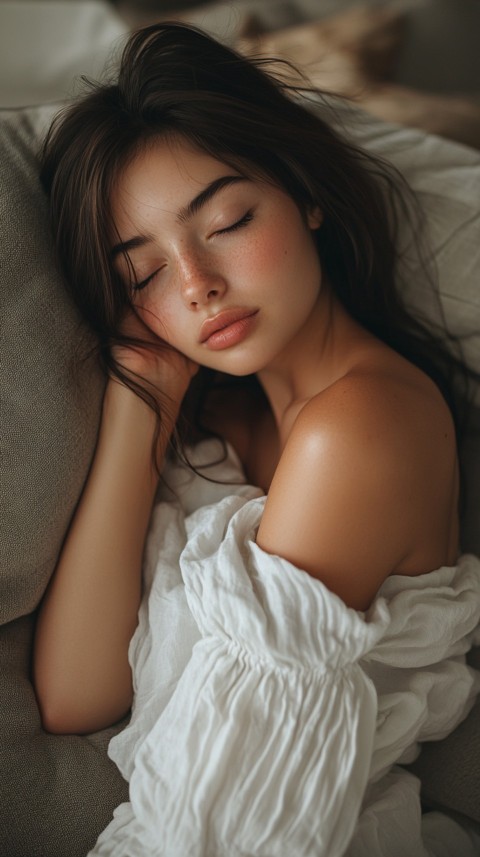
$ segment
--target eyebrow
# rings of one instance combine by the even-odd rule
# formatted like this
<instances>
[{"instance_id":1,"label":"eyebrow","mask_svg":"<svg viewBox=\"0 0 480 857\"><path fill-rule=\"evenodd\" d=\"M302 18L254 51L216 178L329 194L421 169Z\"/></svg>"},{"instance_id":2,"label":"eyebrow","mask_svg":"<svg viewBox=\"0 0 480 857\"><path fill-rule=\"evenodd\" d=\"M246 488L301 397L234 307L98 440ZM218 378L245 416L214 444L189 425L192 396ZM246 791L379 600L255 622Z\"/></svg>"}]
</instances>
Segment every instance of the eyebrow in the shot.
<instances>
[{"instance_id":1,"label":"eyebrow","mask_svg":"<svg viewBox=\"0 0 480 857\"><path fill-rule=\"evenodd\" d=\"M209 184L185 206L181 208L177 214L177 221L181 223L186 223L221 190L226 187L240 182L244 182L248 180L245 176L239 175L225 175L214 180ZM117 243L110 251L111 258L114 259L121 253L125 253L131 250L139 248L154 241L153 236L147 234L134 236L126 241Z\"/></svg>"}]
</instances>

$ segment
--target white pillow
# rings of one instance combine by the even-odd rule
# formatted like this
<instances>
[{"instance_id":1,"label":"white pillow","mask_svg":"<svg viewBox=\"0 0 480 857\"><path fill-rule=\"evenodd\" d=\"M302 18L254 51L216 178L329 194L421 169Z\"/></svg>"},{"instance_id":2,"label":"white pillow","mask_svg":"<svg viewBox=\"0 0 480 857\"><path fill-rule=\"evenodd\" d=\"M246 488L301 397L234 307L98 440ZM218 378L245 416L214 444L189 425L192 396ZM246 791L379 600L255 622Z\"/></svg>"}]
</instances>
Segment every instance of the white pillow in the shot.
<instances>
[{"instance_id":1,"label":"white pillow","mask_svg":"<svg viewBox=\"0 0 480 857\"><path fill-rule=\"evenodd\" d=\"M461 338L464 358L471 368L480 374L480 152L463 145L417 130L386 123L360 110L353 110L342 104L338 107L339 130L351 138L354 143L390 162L399 170L415 193L426 218L425 238L435 264L444 323L451 334ZM435 325L440 320L431 284L426 282L417 262L418 278L409 266L412 275L403 287L408 309ZM477 390L477 401L480 406L480 394Z\"/></svg>"}]
</instances>

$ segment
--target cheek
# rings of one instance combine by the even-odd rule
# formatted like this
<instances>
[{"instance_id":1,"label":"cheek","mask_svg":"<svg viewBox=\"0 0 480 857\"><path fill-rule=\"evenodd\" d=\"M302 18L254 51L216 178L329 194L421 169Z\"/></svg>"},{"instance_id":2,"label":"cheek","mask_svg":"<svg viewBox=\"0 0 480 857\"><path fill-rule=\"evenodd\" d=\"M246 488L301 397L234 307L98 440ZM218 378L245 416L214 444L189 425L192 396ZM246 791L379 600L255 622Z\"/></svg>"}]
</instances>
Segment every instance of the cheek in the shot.
<instances>
[{"instance_id":1,"label":"cheek","mask_svg":"<svg viewBox=\"0 0 480 857\"><path fill-rule=\"evenodd\" d=\"M175 334L179 332L179 326L173 322L178 315L173 306L171 300L156 297L154 291L150 295L139 298L136 307L139 314L142 320L154 334L173 345L174 344Z\"/></svg>"},{"instance_id":2,"label":"cheek","mask_svg":"<svg viewBox=\"0 0 480 857\"><path fill-rule=\"evenodd\" d=\"M252 278L260 278L274 274L278 275L285 271L285 267L289 267L291 259L292 263L296 254L293 246L291 229L286 228L282 223L271 229L265 229L252 241L247 242L243 252L238 253L237 262L243 273L248 275Z\"/></svg>"},{"instance_id":3,"label":"cheek","mask_svg":"<svg viewBox=\"0 0 480 857\"><path fill-rule=\"evenodd\" d=\"M270 230L257 243L251 257L252 267L256 273L267 280L274 277L277 288L284 288L284 299L290 302L299 300L297 286L302 285L302 291L307 299L310 292L317 294L321 281L321 268L317 249L311 231L304 226L303 222L289 220L284 223L280 223L277 228Z\"/></svg>"}]
</instances>

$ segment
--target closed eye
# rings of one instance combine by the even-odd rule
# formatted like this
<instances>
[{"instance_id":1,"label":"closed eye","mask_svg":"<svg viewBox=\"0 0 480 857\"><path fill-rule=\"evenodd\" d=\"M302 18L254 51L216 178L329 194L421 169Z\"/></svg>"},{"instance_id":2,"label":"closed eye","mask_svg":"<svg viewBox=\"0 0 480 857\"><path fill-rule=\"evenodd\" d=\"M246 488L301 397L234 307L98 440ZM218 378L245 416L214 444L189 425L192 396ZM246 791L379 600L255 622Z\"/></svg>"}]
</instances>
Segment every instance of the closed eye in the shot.
<instances>
[{"instance_id":1,"label":"closed eye","mask_svg":"<svg viewBox=\"0 0 480 857\"><path fill-rule=\"evenodd\" d=\"M218 235L234 232L236 230L246 225L253 220L253 211L248 211L242 218L234 223L230 226L223 229L217 231L215 234Z\"/></svg>"},{"instance_id":2,"label":"closed eye","mask_svg":"<svg viewBox=\"0 0 480 857\"><path fill-rule=\"evenodd\" d=\"M145 288L155 277L158 273L162 270L163 266L154 271L146 278L140 282L136 282L132 283L130 287L133 292L138 292Z\"/></svg>"}]
</instances>

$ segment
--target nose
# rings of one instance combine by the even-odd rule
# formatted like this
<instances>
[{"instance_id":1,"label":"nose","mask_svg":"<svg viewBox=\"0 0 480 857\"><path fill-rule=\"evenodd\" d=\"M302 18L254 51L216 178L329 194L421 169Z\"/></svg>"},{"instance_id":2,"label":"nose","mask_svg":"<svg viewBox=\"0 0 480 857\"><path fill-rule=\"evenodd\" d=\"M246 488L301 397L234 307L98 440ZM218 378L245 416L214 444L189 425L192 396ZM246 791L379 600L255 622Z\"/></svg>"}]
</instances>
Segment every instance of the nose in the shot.
<instances>
[{"instance_id":1,"label":"nose","mask_svg":"<svg viewBox=\"0 0 480 857\"><path fill-rule=\"evenodd\" d=\"M183 257L180 263L181 291L183 300L191 309L195 310L210 303L216 298L222 297L227 287L224 277L218 270L212 259L203 257L198 254L189 253L187 257Z\"/></svg>"}]
</instances>

